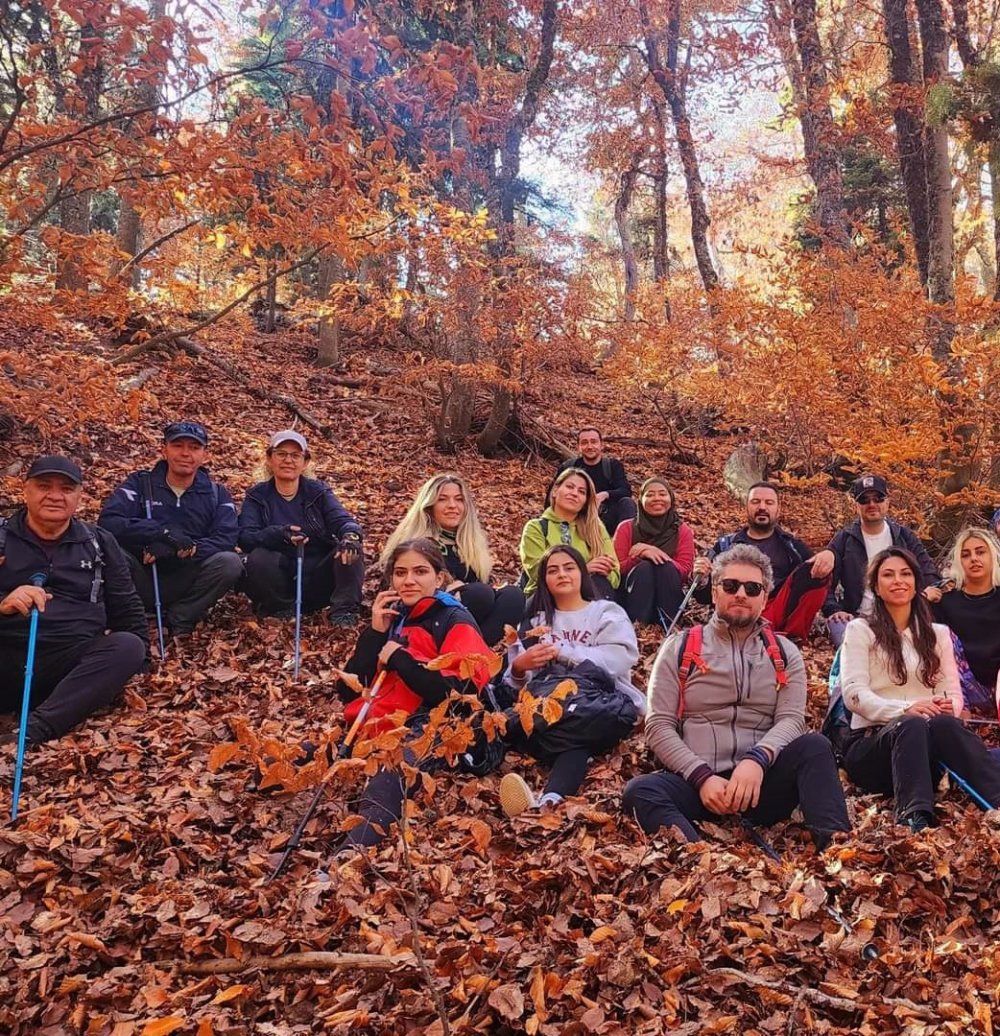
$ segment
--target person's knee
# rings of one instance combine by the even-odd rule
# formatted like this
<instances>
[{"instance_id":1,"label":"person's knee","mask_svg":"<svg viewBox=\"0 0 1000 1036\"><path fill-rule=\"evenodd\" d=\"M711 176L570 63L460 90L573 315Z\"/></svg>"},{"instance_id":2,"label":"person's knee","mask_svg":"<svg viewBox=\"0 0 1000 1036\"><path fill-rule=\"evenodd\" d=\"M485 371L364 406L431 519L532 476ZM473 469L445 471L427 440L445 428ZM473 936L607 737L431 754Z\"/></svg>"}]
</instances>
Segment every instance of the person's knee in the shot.
<instances>
[{"instance_id":1,"label":"person's knee","mask_svg":"<svg viewBox=\"0 0 1000 1036\"><path fill-rule=\"evenodd\" d=\"M121 665L122 670L127 670L132 674L138 672L144 665L147 654L147 646L140 637L130 632L122 631L107 633L106 638L108 648L113 651L116 662Z\"/></svg>"},{"instance_id":2,"label":"person's knee","mask_svg":"<svg viewBox=\"0 0 1000 1036\"><path fill-rule=\"evenodd\" d=\"M222 585L234 586L244 574L244 570L242 558L234 552L225 551L216 554L205 560L203 564L203 572L211 574L212 578Z\"/></svg>"},{"instance_id":3,"label":"person's knee","mask_svg":"<svg viewBox=\"0 0 1000 1036\"><path fill-rule=\"evenodd\" d=\"M622 800L622 809L627 815L634 816L649 806L651 802L658 802L667 798L661 777L657 774L648 774L633 778L628 782L624 790Z\"/></svg>"},{"instance_id":4,"label":"person's knee","mask_svg":"<svg viewBox=\"0 0 1000 1036\"><path fill-rule=\"evenodd\" d=\"M810 732L797 737L785 750L794 749L798 758L807 761L828 760L832 763L834 759L832 747L828 739L820 733Z\"/></svg>"},{"instance_id":5,"label":"person's knee","mask_svg":"<svg viewBox=\"0 0 1000 1036\"><path fill-rule=\"evenodd\" d=\"M910 715L905 715L895 723L893 731L894 739L904 739L908 741L928 741L930 736L930 722L922 716Z\"/></svg>"},{"instance_id":6,"label":"person's knee","mask_svg":"<svg viewBox=\"0 0 1000 1036\"><path fill-rule=\"evenodd\" d=\"M269 579L274 577L279 566L280 554L267 548L257 547L246 556L245 563L246 576L251 579Z\"/></svg>"},{"instance_id":7,"label":"person's knee","mask_svg":"<svg viewBox=\"0 0 1000 1036\"><path fill-rule=\"evenodd\" d=\"M952 714L940 714L930 718L926 723L929 735L933 739L953 739L956 734L960 735L965 728L961 721Z\"/></svg>"}]
</instances>

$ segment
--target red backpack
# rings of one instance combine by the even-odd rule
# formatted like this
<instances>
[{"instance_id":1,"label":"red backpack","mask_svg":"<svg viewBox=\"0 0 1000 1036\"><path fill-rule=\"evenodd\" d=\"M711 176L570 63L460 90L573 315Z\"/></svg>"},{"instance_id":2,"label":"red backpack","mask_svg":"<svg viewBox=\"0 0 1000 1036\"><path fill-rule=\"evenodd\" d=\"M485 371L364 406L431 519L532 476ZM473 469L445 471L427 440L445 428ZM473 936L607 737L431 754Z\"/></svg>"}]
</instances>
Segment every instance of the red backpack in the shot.
<instances>
[{"instance_id":1,"label":"red backpack","mask_svg":"<svg viewBox=\"0 0 1000 1036\"><path fill-rule=\"evenodd\" d=\"M701 655L704 627L699 623L683 632L678 653L678 702L677 717L678 721L683 717L686 683L695 672L709 672L708 667ZM778 691L788 684L787 659L783 648L772 626L768 623L764 625L758 634L764 644L766 653L774 666Z\"/></svg>"}]
</instances>

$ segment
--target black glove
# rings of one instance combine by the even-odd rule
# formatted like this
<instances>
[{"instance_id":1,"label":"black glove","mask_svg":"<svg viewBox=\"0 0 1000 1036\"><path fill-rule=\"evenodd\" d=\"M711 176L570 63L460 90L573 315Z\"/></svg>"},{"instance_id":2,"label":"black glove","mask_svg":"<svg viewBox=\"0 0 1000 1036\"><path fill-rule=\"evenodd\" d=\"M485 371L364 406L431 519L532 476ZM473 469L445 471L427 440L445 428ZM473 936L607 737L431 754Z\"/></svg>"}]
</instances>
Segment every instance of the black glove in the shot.
<instances>
[{"instance_id":1,"label":"black glove","mask_svg":"<svg viewBox=\"0 0 1000 1036\"><path fill-rule=\"evenodd\" d=\"M184 533L165 528L162 535L162 539L166 541L176 552L188 551L195 547L195 542Z\"/></svg>"},{"instance_id":2,"label":"black glove","mask_svg":"<svg viewBox=\"0 0 1000 1036\"><path fill-rule=\"evenodd\" d=\"M157 540L143 548L143 554L151 556L154 563L160 561L175 557L176 553L175 549L167 543L162 540Z\"/></svg>"},{"instance_id":3,"label":"black glove","mask_svg":"<svg viewBox=\"0 0 1000 1036\"><path fill-rule=\"evenodd\" d=\"M266 549L279 551L290 546L292 533L289 526L275 525L269 525L262 530L261 535L262 544Z\"/></svg>"},{"instance_id":4,"label":"black glove","mask_svg":"<svg viewBox=\"0 0 1000 1036\"><path fill-rule=\"evenodd\" d=\"M357 560L361 558L362 554L362 544L361 537L356 533L346 533L341 539L339 545L339 552L346 554L353 560Z\"/></svg>"}]
</instances>

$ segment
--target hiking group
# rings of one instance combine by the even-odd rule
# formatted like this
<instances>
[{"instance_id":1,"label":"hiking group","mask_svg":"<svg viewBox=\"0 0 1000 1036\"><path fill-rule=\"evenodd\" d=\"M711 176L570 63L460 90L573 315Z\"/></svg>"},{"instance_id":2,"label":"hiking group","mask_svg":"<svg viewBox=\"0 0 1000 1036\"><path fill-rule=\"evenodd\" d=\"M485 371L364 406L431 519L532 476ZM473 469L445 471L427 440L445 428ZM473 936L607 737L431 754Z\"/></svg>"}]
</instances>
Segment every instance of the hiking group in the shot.
<instances>
[{"instance_id":1,"label":"hiking group","mask_svg":"<svg viewBox=\"0 0 1000 1036\"><path fill-rule=\"evenodd\" d=\"M345 671L372 690L362 697L341 679L345 722L363 724L366 733L405 726L404 758L411 774L452 768L483 776L504 766L508 752L532 757L547 768L546 786L538 793L513 769L500 780L500 802L507 815L555 807L582 788L590 763L640 728L661 769L632 779L624 789L623 808L649 834L666 829L685 841L700 838L700 821L736 815L747 825L769 825L800 809L817 850L851 826L838 768L859 788L893 797L897 820L915 832L935 822L934 791L943 771L955 774L991 806L1000 806L1000 765L965 720L997 712L1000 657L1000 551L994 528L967 527L954 542L946 581L912 531L889 517L889 486L880 475L864 474L850 486L857 518L817 553L781 526L780 490L766 481L749 488L744 528L722 535L703 558L666 479L650 476L634 501L622 462L606 455L599 430L585 427L579 434L580 454L555 472L542 513L526 522L519 543L520 585L492 585L493 557L468 484L456 473L427 479L380 554L381 583ZM150 471L134 472L106 499L96 526L76 519L84 473L69 457L39 456L26 471L22 505L0 529L0 712L27 711L19 749L60 737L114 699L150 659L148 616L155 614L161 636L183 637L231 590L246 593L260 619L328 609L332 624L351 628L359 622L365 571L363 529L324 482L305 476L311 455L305 437L291 429L273 434L265 450L266 477L246 491L241 509L206 469L209 436L203 424L181 420L164 428L161 458ZM399 816L409 787L400 770L385 767L369 780L354 810L362 818L333 850L345 854L379 842ZM820 616L837 651L831 675L831 708L822 734L806 729L806 670L799 647ZM450 699L455 716L468 718L472 741L457 758L427 747L433 709ZM659 647L645 695L631 680L639 652L634 622L678 628ZM714 608L706 624L684 627L677 622L690 595ZM453 693L479 695L485 710L504 715L497 735ZM518 704L524 689L537 701L558 701L524 724ZM495 679L492 650L502 641L507 662Z\"/></svg>"}]
</instances>

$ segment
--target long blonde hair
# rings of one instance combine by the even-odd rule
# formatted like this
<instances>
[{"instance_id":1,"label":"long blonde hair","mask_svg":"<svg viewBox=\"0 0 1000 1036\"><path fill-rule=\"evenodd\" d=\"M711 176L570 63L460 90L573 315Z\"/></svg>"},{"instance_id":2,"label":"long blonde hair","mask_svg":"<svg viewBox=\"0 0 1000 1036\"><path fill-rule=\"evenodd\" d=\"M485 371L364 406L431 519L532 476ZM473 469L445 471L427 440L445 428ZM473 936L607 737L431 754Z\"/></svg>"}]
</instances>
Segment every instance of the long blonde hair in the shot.
<instances>
[{"instance_id":1,"label":"long blonde hair","mask_svg":"<svg viewBox=\"0 0 1000 1036\"><path fill-rule=\"evenodd\" d=\"M990 573L992 587L1000 586L1000 543L995 535L986 529L978 527L968 527L959 532L952 549L950 561L950 574L955 583L957 589L962 589L965 584L965 573L961 561L961 552L967 541L972 538L977 538L985 542L992 559L992 564Z\"/></svg>"},{"instance_id":2,"label":"long blonde hair","mask_svg":"<svg viewBox=\"0 0 1000 1036\"><path fill-rule=\"evenodd\" d=\"M486 535L481 525L469 487L461 477L454 473L443 473L431 477L419 489L414 500L403 519L389 537L379 559L383 567L399 543L418 538L427 538L440 542L442 531L431 514L440 492L445 485L454 484L460 489L465 505L465 512L456 532L455 539L459 557L484 582L489 579L493 564Z\"/></svg>"},{"instance_id":3,"label":"long blonde hair","mask_svg":"<svg viewBox=\"0 0 1000 1036\"><path fill-rule=\"evenodd\" d=\"M571 467L559 473L552 483L546 501L546 506L551 508L555 490L571 476L581 477L586 483L587 497L584 507L574 520L578 533L587 546L590 553L590 560L605 554L604 529L599 516L596 500L596 489L593 482L587 472L579 468Z\"/></svg>"}]
</instances>

